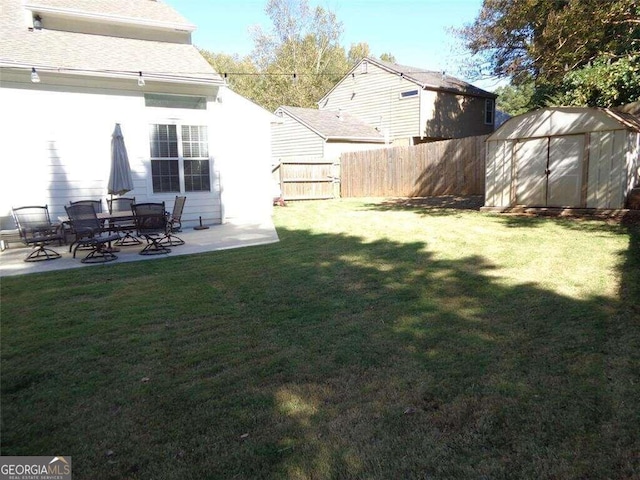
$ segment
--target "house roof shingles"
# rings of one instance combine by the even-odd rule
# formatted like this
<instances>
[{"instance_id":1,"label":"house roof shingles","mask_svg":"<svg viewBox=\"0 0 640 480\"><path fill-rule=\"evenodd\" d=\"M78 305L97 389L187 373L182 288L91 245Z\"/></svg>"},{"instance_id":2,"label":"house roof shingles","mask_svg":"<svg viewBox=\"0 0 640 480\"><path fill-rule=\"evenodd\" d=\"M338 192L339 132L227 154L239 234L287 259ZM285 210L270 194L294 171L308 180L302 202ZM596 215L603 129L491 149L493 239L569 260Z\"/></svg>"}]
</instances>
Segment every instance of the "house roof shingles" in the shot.
<instances>
[{"instance_id":1,"label":"house roof shingles","mask_svg":"<svg viewBox=\"0 0 640 480\"><path fill-rule=\"evenodd\" d=\"M319 135L328 140L347 140L366 141L378 143L384 142L384 136L377 130L373 127L363 122L356 117L345 112L285 106L282 106L277 109L282 110L305 125L318 133Z\"/></svg>"},{"instance_id":2,"label":"house roof shingles","mask_svg":"<svg viewBox=\"0 0 640 480\"><path fill-rule=\"evenodd\" d=\"M24 11L20 0L9 0L0 11L0 34L3 40L0 44L0 66L34 67L44 69L105 75L118 74L137 74L140 70L147 78L212 83L221 83L221 79L193 45L82 33L42 29L30 31L24 23ZM131 6L130 12L140 15L147 11L155 11L157 16L174 21L184 19L177 14L167 14L166 5L152 0L97 0L96 3L113 3L111 11ZM63 4L81 7L95 0L39 0L38 4ZM151 4L163 5L160 9L150 8Z\"/></svg>"},{"instance_id":3,"label":"house roof shingles","mask_svg":"<svg viewBox=\"0 0 640 480\"><path fill-rule=\"evenodd\" d=\"M413 81L418 84L423 88L430 88L446 90L490 98L496 98L496 94L483 90L473 85L454 77L447 75L443 72L437 72L409 66L401 65L379 60L365 59L386 69L401 75L409 80Z\"/></svg>"}]
</instances>

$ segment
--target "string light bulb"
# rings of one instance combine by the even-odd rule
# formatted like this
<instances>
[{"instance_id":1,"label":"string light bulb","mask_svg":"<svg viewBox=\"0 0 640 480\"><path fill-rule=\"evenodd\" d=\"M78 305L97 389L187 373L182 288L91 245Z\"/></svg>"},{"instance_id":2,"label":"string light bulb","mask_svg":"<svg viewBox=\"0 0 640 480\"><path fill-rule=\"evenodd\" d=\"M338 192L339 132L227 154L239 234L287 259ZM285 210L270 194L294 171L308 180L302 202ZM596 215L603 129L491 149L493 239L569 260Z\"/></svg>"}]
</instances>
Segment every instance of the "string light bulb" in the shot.
<instances>
[{"instance_id":1,"label":"string light bulb","mask_svg":"<svg viewBox=\"0 0 640 480\"><path fill-rule=\"evenodd\" d=\"M35 68L32 67L31 76L31 82L34 83L38 83L40 82L40 78Z\"/></svg>"},{"instance_id":2,"label":"string light bulb","mask_svg":"<svg viewBox=\"0 0 640 480\"><path fill-rule=\"evenodd\" d=\"M138 82L138 86L141 87L145 86L145 81L143 77L141 70L139 73Z\"/></svg>"}]
</instances>

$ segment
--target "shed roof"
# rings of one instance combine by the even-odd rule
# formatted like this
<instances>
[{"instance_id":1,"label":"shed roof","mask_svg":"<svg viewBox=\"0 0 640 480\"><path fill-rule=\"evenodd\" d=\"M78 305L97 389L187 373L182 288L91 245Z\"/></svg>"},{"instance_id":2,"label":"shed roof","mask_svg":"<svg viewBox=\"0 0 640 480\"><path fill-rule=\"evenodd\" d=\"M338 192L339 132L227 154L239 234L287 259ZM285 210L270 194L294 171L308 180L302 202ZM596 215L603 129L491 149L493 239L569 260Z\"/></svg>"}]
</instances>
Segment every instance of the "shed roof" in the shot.
<instances>
[{"instance_id":1,"label":"shed roof","mask_svg":"<svg viewBox=\"0 0 640 480\"><path fill-rule=\"evenodd\" d=\"M176 82L222 84L221 79L193 45L73 32L50 30L29 30L24 21L24 8L20 0L7 0L0 10L0 67L35 68L45 71L103 76L137 75L140 71L147 78ZM97 4L111 4L107 12L121 11L127 8L130 15L151 14L152 18L158 18L185 21L182 17L165 4L151 0L96 0ZM78 8L85 8L96 14L94 0L38 0L37 4L58 5L74 5Z\"/></svg>"},{"instance_id":2,"label":"shed roof","mask_svg":"<svg viewBox=\"0 0 640 480\"><path fill-rule=\"evenodd\" d=\"M378 130L354 116L342 111L322 110L307 108L284 106L280 106L275 113L284 112L313 131L326 140L347 140L365 142L384 143L385 139Z\"/></svg>"},{"instance_id":3,"label":"shed roof","mask_svg":"<svg viewBox=\"0 0 640 480\"><path fill-rule=\"evenodd\" d=\"M511 140L527 138L537 138L578 134L597 131L628 129L640 131L640 119L631 114L616 112L610 109L582 107L549 107L529 112L509 119L492 134L488 137L487 141L496 140Z\"/></svg>"}]
</instances>

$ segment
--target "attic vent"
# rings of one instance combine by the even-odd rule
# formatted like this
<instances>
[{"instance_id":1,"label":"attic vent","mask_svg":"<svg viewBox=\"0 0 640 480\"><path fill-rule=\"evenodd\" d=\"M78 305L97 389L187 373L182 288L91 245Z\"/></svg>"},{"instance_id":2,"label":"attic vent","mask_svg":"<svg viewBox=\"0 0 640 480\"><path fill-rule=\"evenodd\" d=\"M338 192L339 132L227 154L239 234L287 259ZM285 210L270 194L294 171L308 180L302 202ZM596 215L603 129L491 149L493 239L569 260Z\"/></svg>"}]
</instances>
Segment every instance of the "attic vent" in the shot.
<instances>
[{"instance_id":1,"label":"attic vent","mask_svg":"<svg viewBox=\"0 0 640 480\"><path fill-rule=\"evenodd\" d=\"M418 91L417 89L415 90L405 91L400 93L400 97L401 99L413 97L418 95Z\"/></svg>"},{"instance_id":2,"label":"attic vent","mask_svg":"<svg viewBox=\"0 0 640 480\"><path fill-rule=\"evenodd\" d=\"M368 60L367 62L366 60L362 62L361 67L361 74L366 74L368 71Z\"/></svg>"}]
</instances>

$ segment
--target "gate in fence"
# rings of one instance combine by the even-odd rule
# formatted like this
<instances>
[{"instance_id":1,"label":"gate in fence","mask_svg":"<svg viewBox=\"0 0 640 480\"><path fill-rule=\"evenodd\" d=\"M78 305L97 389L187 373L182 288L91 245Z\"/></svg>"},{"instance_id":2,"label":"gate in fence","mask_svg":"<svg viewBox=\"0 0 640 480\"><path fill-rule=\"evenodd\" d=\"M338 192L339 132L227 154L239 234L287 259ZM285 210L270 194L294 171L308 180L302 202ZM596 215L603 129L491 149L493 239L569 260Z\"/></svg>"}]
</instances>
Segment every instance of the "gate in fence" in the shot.
<instances>
[{"instance_id":1,"label":"gate in fence","mask_svg":"<svg viewBox=\"0 0 640 480\"><path fill-rule=\"evenodd\" d=\"M275 165L272 170L275 182L279 184L284 200L305 200L334 198L339 196L339 166L336 161L319 158L302 158L298 159L282 159L279 164Z\"/></svg>"}]
</instances>

